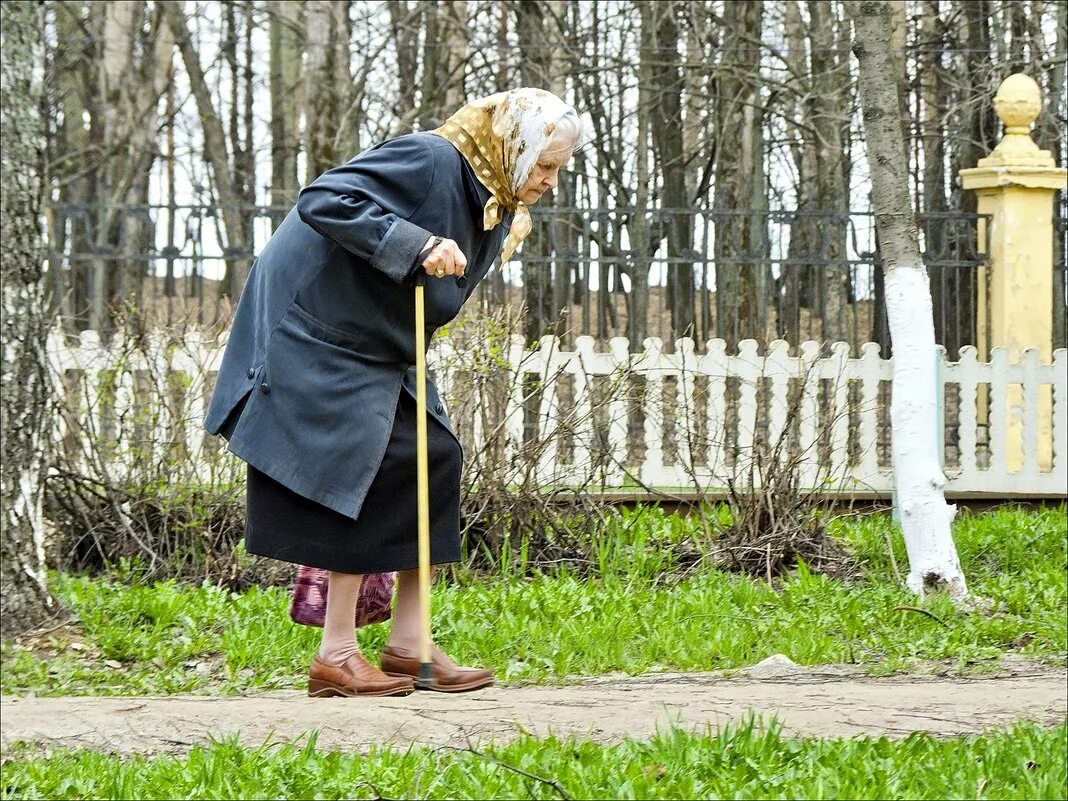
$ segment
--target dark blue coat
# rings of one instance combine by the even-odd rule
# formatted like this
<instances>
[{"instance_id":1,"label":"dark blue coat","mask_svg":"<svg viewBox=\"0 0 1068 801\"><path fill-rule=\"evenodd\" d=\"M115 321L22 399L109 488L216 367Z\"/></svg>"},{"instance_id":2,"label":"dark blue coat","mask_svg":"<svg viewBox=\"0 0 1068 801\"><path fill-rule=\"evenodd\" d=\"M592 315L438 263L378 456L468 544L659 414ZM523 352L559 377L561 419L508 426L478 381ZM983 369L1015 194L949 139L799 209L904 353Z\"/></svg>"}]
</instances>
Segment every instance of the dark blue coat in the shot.
<instances>
[{"instance_id":1,"label":"dark blue coat","mask_svg":"<svg viewBox=\"0 0 1068 801\"><path fill-rule=\"evenodd\" d=\"M295 492L355 519L384 455L401 389L415 396L414 280L417 256L431 235L455 239L468 261L464 287L454 277L426 279L425 306L427 343L436 329L454 318L501 251L512 216L488 233L482 230L483 206L490 196L452 143L431 133L416 133L386 141L322 175L300 192L296 203L253 264L241 295L205 421L208 432L228 435L230 451ZM452 431L433 383L428 380L428 413ZM235 423L227 417L248 397Z\"/></svg>"}]
</instances>

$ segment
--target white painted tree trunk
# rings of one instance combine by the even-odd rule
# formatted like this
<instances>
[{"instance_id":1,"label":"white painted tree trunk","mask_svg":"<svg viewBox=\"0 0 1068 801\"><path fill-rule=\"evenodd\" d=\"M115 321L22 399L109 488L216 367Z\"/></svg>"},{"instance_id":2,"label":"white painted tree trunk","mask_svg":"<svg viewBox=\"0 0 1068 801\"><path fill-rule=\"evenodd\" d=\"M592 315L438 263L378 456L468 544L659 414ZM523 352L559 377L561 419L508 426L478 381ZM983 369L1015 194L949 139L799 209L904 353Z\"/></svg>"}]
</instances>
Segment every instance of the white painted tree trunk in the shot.
<instances>
[{"instance_id":1,"label":"white painted tree trunk","mask_svg":"<svg viewBox=\"0 0 1068 801\"><path fill-rule=\"evenodd\" d=\"M886 0L864 0L846 5L854 23L854 50L859 62L859 84L877 230L885 280L886 305L893 349L893 394L891 412L893 469L902 526L910 567L906 583L915 592L942 587L955 596L966 596L967 588L949 527L957 509L944 501L945 477L938 458L935 347L932 307L928 277L919 250L917 233L907 179L908 162L905 151L894 63L891 53L891 10Z\"/></svg>"},{"instance_id":2,"label":"white painted tree trunk","mask_svg":"<svg viewBox=\"0 0 1068 801\"><path fill-rule=\"evenodd\" d=\"M949 527L957 509L944 501L945 476L938 458L936 384L936 359L932 307L928 278L921 261L916 268L898 266L885 272L885 294L888 318L893 347L893 368L891 413L893 470L902 527L907 549L910 569L905 583L915 592L922 593L925 587L945 585L952 595L966 595L966 585Z\"/></svg>"}]
</instances>

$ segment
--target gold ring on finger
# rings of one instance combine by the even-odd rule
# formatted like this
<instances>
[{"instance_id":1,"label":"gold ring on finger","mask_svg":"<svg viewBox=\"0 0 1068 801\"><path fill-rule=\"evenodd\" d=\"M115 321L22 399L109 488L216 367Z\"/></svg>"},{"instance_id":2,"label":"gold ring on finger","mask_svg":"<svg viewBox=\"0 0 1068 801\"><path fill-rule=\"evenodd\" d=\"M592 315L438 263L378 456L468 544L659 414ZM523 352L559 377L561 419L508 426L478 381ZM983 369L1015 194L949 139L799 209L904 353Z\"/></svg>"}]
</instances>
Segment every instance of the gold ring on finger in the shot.
<instances>
[{"instance_id":1,"label":"gold ring on finger","mask_svg":"<svg viewBox=\"0 0 1068 801\"><path fill-rule=\"evenodd\" d=\"M444 269L438 268L440 269L437 269L435 275L439 278L440 278L444 277L445 273Z\"/></svg>"}]
</instances>

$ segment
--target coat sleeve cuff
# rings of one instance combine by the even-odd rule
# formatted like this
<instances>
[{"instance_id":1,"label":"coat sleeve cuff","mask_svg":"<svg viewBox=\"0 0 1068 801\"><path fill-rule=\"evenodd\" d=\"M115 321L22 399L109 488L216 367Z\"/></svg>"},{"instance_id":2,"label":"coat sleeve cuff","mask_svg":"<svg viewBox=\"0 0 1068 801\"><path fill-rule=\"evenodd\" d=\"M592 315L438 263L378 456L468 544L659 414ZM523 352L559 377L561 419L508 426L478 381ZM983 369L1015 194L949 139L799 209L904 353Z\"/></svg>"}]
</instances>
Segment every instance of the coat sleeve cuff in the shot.
<instances>
[{"instance_id":1,"label":"coat sleeve cuff","mask_svg":"<svg viewBox=\"0 0 1068 801\"><path fill-rule=\"evenodd\" d=\"M382 271L399 283L405 283L414 274L416 258L432 235L429 231L402 218L398 217L389 227L371 258L370 262L373 267Z\"/></svg>"}]
</instances>

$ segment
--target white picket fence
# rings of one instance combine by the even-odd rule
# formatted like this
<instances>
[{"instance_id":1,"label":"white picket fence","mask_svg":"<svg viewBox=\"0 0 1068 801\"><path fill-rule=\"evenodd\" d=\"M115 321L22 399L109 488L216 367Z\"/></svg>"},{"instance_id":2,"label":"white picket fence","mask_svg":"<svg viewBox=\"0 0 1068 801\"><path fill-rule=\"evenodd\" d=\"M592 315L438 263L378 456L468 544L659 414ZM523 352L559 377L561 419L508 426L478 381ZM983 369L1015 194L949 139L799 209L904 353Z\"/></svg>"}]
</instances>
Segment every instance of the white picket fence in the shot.
<instances>
[{"instance_id":1,"label":"white picket fence","mask_svg":"<svg viewBox=\"0 0 1068 801\"><path fill-rule=\"evenodd\" d=\"M827 492L886 497L892 492L887 401L893 361L881 358L878 345L867 343L853 359L845 343L835 343L821 357L821 345L806 341L793 356L786 342L772 342L762 355L753 340L741 341L737 354L728 354L723 340L714 340L699 354L690 340L679 340L669 353L658 338L647 339L643 353L631 353L626 339L612 339L602 351L592 337L577 337L574 350L562 350L560 340L547 336L536 351L525 350L520 337L503 349L490 380L472 364L470 348L455 349L448 340L436 342L428 360L471 464L490 458L515 482L533 479L543 487L579 486L616 493L649 489L714 492L732 479L759 482L761 473L745 470L763 444L788 436L802 485ZM154 338L136 349L119 340L104 348L95 332L87 331L72 346L57 331L48 343L51 364L67 389L67 414L57 418L57 433L77 463L119 477L130 475L139 461L159 459L167 447L184 447L192 478L206 482L239 475L239 463L201 425L225 342L205 342L194 332L175 345ZM944 391L947 491L957 496L1012 497L1064 497L1068 483L1068 353L1058 349L1051 364L1041 364L1036 351L1026 351L1020 363L1010 363L1006 352L995 348L990 362L978 361L975 348L965 347L956 362L938 352ZM487 400L492 387L507 400ZM1018 452L1012 459L1007 449L1018 440ZM109 446L90 448L90 438Z\"/></svg>"}]
</instances>

